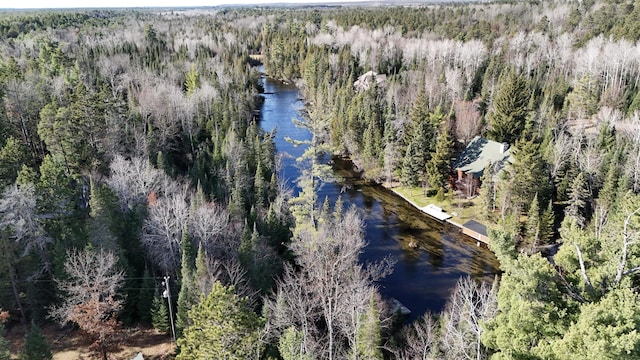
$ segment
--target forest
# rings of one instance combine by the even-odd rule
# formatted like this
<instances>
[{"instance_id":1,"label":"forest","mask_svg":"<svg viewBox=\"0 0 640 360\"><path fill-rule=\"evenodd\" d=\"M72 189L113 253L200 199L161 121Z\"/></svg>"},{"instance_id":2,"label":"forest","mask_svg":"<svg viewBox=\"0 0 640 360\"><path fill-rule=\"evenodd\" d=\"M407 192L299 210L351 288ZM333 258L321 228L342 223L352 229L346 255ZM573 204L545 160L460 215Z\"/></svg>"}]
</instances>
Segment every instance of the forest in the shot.
<instances>
[{"instance_id":1,"label":"forest","mask_svg":"<svg viewBox=\"0 0 640 360\"><path fill-rule=\"evenodd\" d=\"M402 6L257 7L253 8L0 11L0 329L0 359L51 359L53 355L39 327L54 323L90 338L96 358L109 359L119 333L133 326L153 327L176 341L175 359L640 359L640 0L559 1L472 3ZM488 164L477 192L478 219L489 225L490 247L499 261L501 273L492 284L461 277L444 308L407 324L380 294L377 283L393 270L392 262L362 263L359 256L366 246L362 216L356 208L325 202L317 196L318 183L330 177L331 168L317 161L320 153L349 158L370 182L420 188L426 193L451 193L455 159L476 135L510 145L513 159L501 172ZM273 134L260 127L261 73L299 88L306 108L300 124L313 133L302 159L298 194L282 177ZM14 352L5 335L16 328L27 329L23 347Z\"/></svg>"}]
</instances>

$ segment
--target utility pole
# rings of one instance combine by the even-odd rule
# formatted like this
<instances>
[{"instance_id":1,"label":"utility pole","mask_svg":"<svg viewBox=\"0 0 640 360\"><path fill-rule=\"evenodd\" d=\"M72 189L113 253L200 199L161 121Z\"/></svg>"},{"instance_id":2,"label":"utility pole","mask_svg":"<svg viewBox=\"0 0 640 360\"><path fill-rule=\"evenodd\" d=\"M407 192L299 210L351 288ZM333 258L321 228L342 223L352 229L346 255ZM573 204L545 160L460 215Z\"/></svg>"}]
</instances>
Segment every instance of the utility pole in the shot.
<instances>
[{"instance_id":1,"label":"utility pole","mask_svg":"<svg viewBox=\"0 0 640 360\"><path fill-rule=\"evenodd\" d=\"M174 321L172 306L171 296L170 289L169 281L170 277L168 275L164 277L163 285L165 286L165 289L163 293L163 298L167 298L169 311L170 321L172 332L172 334L174 342L176 341L176 335Z\"/></svg>"}]
</instances>

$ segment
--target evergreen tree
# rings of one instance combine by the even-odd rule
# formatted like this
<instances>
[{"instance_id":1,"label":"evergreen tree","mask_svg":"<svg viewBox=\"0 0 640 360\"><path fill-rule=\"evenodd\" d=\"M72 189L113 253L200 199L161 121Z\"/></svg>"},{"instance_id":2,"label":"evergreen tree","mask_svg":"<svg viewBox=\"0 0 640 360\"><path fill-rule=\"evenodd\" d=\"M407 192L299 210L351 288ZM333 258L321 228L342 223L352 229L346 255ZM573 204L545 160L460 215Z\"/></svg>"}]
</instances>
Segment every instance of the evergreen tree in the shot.
<instances>
[{"instance_id":1,"label":"evergreen tree","mask_svg":"<svg viewBox=\"0 0 640 360\"><path fill-rule=\"evenodd\" d=\"M444 189L443 187L439 187L437 191L435 196L435 200L439 202L443 202L446 198L446 194Z\"/></svg>"},{"instance_id":2,"label":"evergreen tree","mask_svg":"<svg viewBox=\"0 0 640 360\"><path fill-rule=\"evenodd\" d=\"M310 354L303 353L303 345L304 335L294 327L292 326L287 328L280 337L278 343L278 351L283 360L312 360L315 358Z\"/></svg>"},{"instance_id":3,"label":"evergreen tree","mask_svg":"<svg viewBox=\"0 0 640 360\"><path fill-rule=\"evenodd\" d=\"M42 333L37 325L33 321L29 332L25 335L23 351L20 354L19 358L22 360L51 360L53 357L47 340Z\"/></svg>"},{"instance_id":4,"label":"evergreen tree","mask_svg":"<svg viewBox=\"0 0 640 360\"><path fill-rule=\"evenodd\" d=\"M511 192L512 204L515 209L527 209L537 192L539 201L546 202L550 197L550 176L545 162L540 152L540 146L533 140L526 141L524 140L517 142L512 152L515 160L507 170L509 171L509 181L506 185L510 188Z\"/></svg>"},{"instance_id":5,"label":"evergreen tree","mask_svg":"<svg viewBox=\"0 0 640 360\"><path fill-rule=\"evenodd\" d=\"M64 164L59 158L47 154L39 168L40 177L36 185L37 192L40 197L39 206L44 213L61 214L67 214L72 213L74 201L73 200L76 195L73 191L72 180L67 175Z\"/></svg>"},{"instance_id":6,"label":"evergreen tree","mask_svg":"<svg viewBox=\"0 0 640 360\"><path fill-rule=\"evenodd\" d=\"M253 232L248 222L249 221L245 221L240 244L238 248L238 256L241 263L247 272L251 272L252 263L254 256L255 248L253 240ZM253 230L255 230L255 223Z\"/></svg>"},{"instance_id":7,"label":"evergreen tree","mask_svg":"<svg viewBox=\"0 0 640 360\"><path fill-rule=\"evenodd\" d=\"M328 196L325 196L325 201L324 199L323 205L320 211L319 219L318 219L320 223L327 223L331 221L332 213L331 208L330 201Z\"/></svg>"},{"instance_id":8,"label":"evergreen tree","mask_svg":"<svg viewBox=\"0 0 640 360\"><path fill-rule=\"evenodd\" d=\"M590 199L590 192L587 185L584 173L581 171L571 184L569 195L568 204L565 210L565 215L574 219L581 228L585 225L585 221L587 201Z\"/></svg>"},{"instance_id":9,"label":"evergreen tree","mask_svg":"<svg viewBox=\"0 0 640 360\"><path fill-rule=\"evenodd\" d=\"M490 161L486 166L483 172L481 179L481 185L479 201L481 205L480 212L481 210L481 217L484 219L489 219L489 215L495 210L495 186L493 178L494 178L494 166Z\"/></svg>"},{"instance_id":10,"label":"evergreen tree","mask_svg":"<svg viewBox=\"0 0 640 360\"><path fill-rule=\"evenodd\" d=\"M426 170L430 186L437 189L444 188L447 182L449 173L449 166L453 149L453 143L446 126L438 137L438 139L435 152L431 158L427 163Z\"/></svg>"},{"instance_id":11,"label":"evergreen tree","mask_svg":"<svg viewBox=\"0 0 640 360\"><path fill-rule=\"evenodd\" d=\"M636 93L626 113L628 117L629 116L632 116L635 111L640 111L640 88L638 88Z\"/></svg>"},{"instance_id":12,"label":"evergreen tree","mask_svg":"<svg viewBox=\"0 0 640 360\"><path fill-rule=\"evenodd\" d=\"M617 193L619 189L620 172L616 163L614 162L609 165L609 168L602 188L599 193L597 202L598 206L604 207L606 210L610 211L614 208L617 197Z\"/></svg>"},{"instance_id":13,"label":"evergreen tree","mask_svg":"<svg viewBox=\"0 0 640 360\"><path fill-rule=\"evenodd\" d=\"M429 114L428 118L417 124L415 124L415 127L411 136L411 142L413 143L416 154L420 162L424 166L431 157L431 154L435 151L435 147L437 140L437 136L436 132L441 126L442 121L444 117L439 108L433 113Z\"/></svg>"},{"instance_id":14,"label":"evergreen tree","mask_svg":"<svg viewBox=\"0 0 640 360\"><path fill-rule=\"evenodd\" d=\"M169 175L171 174L171 170L170 165L162 150L157 151L156 162L156 168L163 171L164 173Z\"/></svg>"},{"instance_id":15,"label":"evergreen tree","mask_svg":"<svg viewBox=\"0 0 640 360\"><path fill-rule=\"evenodd\" d=\"M599 301L595 303L587 303L581 306L578 317L566 331L561 339L552 345L556 359L640 359L640 334L638 330L640 326L640 298L636 292L627 288L616 288L607 294Z\"/></svg>"},{"instance_id":16,"label":"evergreen tree","mask_svg":"<svg viewBox=\"0 0 640 360\"><path fill-rule=\"evenodd\" d=\"M198 248L196 259L195 272L195 279L194 279L197 289L199 293L206 294L210 291L211 283L211 276L210 276L207 264L207 256L202 244L200 241Z\"/></svg>"},{"instance_id":17,"label":"evergreen tree","mask_svg":"<svg viewBox=\"0 0 640 360\"><path fill-rule=\"evenodd\" d=\"M192 212L202 206L204 206L208 203L207 201L207 197L205 194L200 180L198 180L195 193L191 198L191 202L190 204Z\"/></svg>"},{"instance_id":18,"label":"evergreen tree","mask_svg":"<svg viewBox=\"0 0 640 360\"><path fill-rule=\"evenodd\" d=\"M268 212L266 221L267 233L269 237L269 244L280 253L284 252L289 241L291 234L290 228L288 225L288 218L278 214L275 209L276 205L271 204Z\"/></svg>"},{"instance_id":19,"label":"evergreen tree","mask_svg":"<svg viewBox=\"0 0 640 360\"><path fill-rule=\"evenodd\" d=\"M342 217L344 214L344 204L341 195L339 195L334 205L334 209L333 214L335 224L336 223L340 223L338 222L342 221Z\"/></svg>"},{"instance_id":20,"label":"evergreen tree","mask_svg":"<svg viewBox=\"0 0 640 360\"><path fill-rule=\"evenodd\" d=\"M418 155L415 148L415 144L413 142L408 145L402 165L401 172L401 183L405 186L419 186L421 177L423 166L425 165L421 164L421 159Z\"/></svg>"},{"instance_id":21,"label":"evergreen tree","mask_svg":"<svg viewBox=\"0 0 640 360\"><path fill-rule=\"evenodd\" d=\"M488 115L489 131L490 138L499 142L506 142L512 144L521 137L525 124L530 96L528 89L527 82L523 76L519 75L512 69L506 69L500 76L498 83L498 89L493 101L491 110Z\"/></svg>"},{"instance_id":22,"label":"evergreen tree","mask_svg":"<svg viewBox=\"0 0 640 360\"><path fill-rule=\"evenodd\" d=\"M563 292L565 288L552 264L546 259L538 255L527 256L522 254L513 259L500 257L501 268L505 271L503 275L498 293L498 311L496 316L485 324L485 331L482 335L483 344L494 351L497 359L527 359L546 358L545 354L550 352L549 346L550 340L558 338L570 323L570 317L566 316L566 311L572 305Z\"/></svg>"},{"instance_id":23,"label":"evergreen tree","mask_svg":"<svg viewBox=\"0 0 640 360\"><path fill-rule=\"evenodd\" d=\"M262 162L258 161L255 175L254 180L254 194L255 204L261 207L265 205L267 199L268 193L268 184L265 180L263 173L264 172Z\"/></svg>"},{"instance_id":24,"label":"evergreen tree","mask_svg":"<svg viewBox=\"0 0 640 360\"><path fill-rule=\"evenodd\" d=\"M413 103L410 114L411 124L415 127L419 126L418 125L427 121L429 117L429 102L423 86L421 89Z\"/></svg>"},{"instance_id":25,"label":"evergreen tree","mask_svg":"<svg viewBox=\"0 0 640 360\"><path fill-rule=\"evenodd\" d=\"M159 295L155 295L153 299L151 306L151 323L154 329L166 334L170 333L170 327L168 307L167 303L165 299Z\"/></svg>"},{"instance_id":26,"label":"evergreen tree","mask_svg":"<svg viewBox=\"0 0 640 360\"><path fill-rule=\"evenodd\" d=\"M374 294L372 293L367 311L363 314L360 317L356 331L356 342L354 351L354 358L371 360L378 359L383 359L383 355L380 346L382 341L381 326L379 314L375 300Z\"/></svg>"},{"instance_id":27,"label":"evergreen tree","mask_svg":"<svg viewBox=\"0 0 640 360\"><path fill-rule=\"evenodd\" d=\"M598 147L605 153L609 154L616 150L615 148L616 144L616 131L614 126L607 120L598 125Z\"/></svg>"},{"instance_id":28,"label":"evergreen tree","mask_svg":"<svg viewBox=\"0 0 640 360\"><path fill-rule=\"evenodd\" d=\"M11 360L11 356L10 349L11 346L9 342L5 337L4 334L4 330L0 335L0 360Z\"/></svg>"},{"instance_id":29,"label":"evergreen tree","mask_svg":"<svg viewBox=\"0 0 640 360\"><path fill-rule=\"evenodd\" d=\"M197 70L195 66L192 66L189 72L188 71L185 77L185 87L187 96L191 96L200 86L200 78Z\"/></svg>"},{"instance_id":30,"label":"evergreen tree","mask_svg":"<svg viewBox=\"0 0 640 360\"><path fill-rule=\"evenodd\" d=\"M539 115L538 106L536 106L536 92L532 91L530 96L525 123L521 137L528 140L536 138L540 135L540 123Z\"/></svg>"},{"instance_id":31,"label":"evergreen tree","mask_svg":"<svg viewBox=\"0 0 640 360\"><path fill-rule=\"evenodd\" d=\"M555 179L556 183L556 192L558 201L567 201L569 197L569 194L572 181L576 178L579 172L574 162L570 161L569 163L561 172Z\"/></svg>"},{"instance_id":32,"label":"evergreen tree","mask_svg":"<svg viewBox=\"0 0 640 360\"><path fill-rule=\"evenodd\" d=\"M540 219L540 224L539 237L540 243L545 244L549 244L554 237L555 227L555 217L553 209L553 202L550 200L547 207L543 212Z\"/></svg>"},{"instance_id":33,"label":"evergreen tree","mask_svg":"<svg viewBox=\"0 0 640 360\"><path fill-rule=\"evenodd\" d=\"M88 231L90 235L90 241L97 249L101 248L112 252L119 255L122 261L124 260L119 247L117 241L110 228L110 221L109 212L110 208L114 208L117 201L117 199L108 187L96 184L92 176L90 179L90 198L89 202L90 210L90 218L88 222Z\"/></svg>"},{"instance_id":34,"label":"evergreen tree","mask_svg":"<svg viewBox=\"0 0 640 360\"><path fill-rule=\"evenodd\" d=\"M10 136L6 141L4 145L0 150L0 189L2 189L9 185L14 183L22 166L23 166L26 160L25 150L17 140Z\"/></svg>"},{"instance_id":35,"label":"evergreen tree","mask_svg":"<svg viewBox=\"0 0 640 360\"><path fill-rule=\"evenodd\" d=\"M541 220L540 211L537 192L533 199L529 208L526 225L526 236L531 243L533 250L536 247L540 239L540 234Z\"/></svg>"},{"instance_id":36,"label":"evergreen tree","mask_svg":"<svg viewBox=\"0 0 640 360\"><path fill-rule=\"evenodd\" d=\"M140 321L144 324L151 324L152 317L151 316L151 305L153 301L155 289L155 283L146 265L145 268L142 281L140 285L140 289L136 300L137 310L138 316Z\"/></svg>"},{"instance_id":37,"label":"evergreen tree","mask_svg":"<svg viewBox=\"0 0 640 360\"><path fill-rule=\"evenodd\" d=\"M180 351L176 358L178 360L194 360L211 358L235 360L241 360L260 357L263 345L260 339L261 330L263 326L264 320L252 311L247 302L247 298L241 298L236 295L233 287L226 287L215 281L211 292L206 296L201 296L200 302L191 309L188 314L191 325L184 330L184 336L177 341Z\"/></svg>"},{"instance_id":38,"label":"evergreen tree","mask_svg":"<svg viewBox=\"0 0 640 360\"><path fill-rule=\"evenodd\" d=\"M583 76L578 81L572 92L567 96L568 106L570 117L580 119L585 119L596 113L598 105L599 87L594 77L589 72L585 72Z\"/></svg>"},{"instance_id":39,"label":"evergreen tree","mask_svg":"<svg viewBox=\"0 0 640 360\"><path fill-rule=\"evenodd\" d=\"M182 334L182 331L188 326L188 312L195 303L197 298L196 290L194 284L194 276L193 276L195 265L194 263L195 257L191 240L188 234L186 226L184 226L182 233L181 249L182 251L181 274L180 285L181 283L180 291L178 295L176 317L176 330L177 334Z\"/></svg>"},{"instance_id":40,"label":"evergreen tree","mask_svg":"<svg viewBox=\"0 0 640 360\"><path fill-rule=\"evenodd\" d=\"M378 120L375 116L370 116L370 119L366 129L363 135L363 152L362 150L363 159L367 165L370 172L374 170L378 162L379 156L383 149L382 142L382 136Z\"/></svg>"}]
</instances>

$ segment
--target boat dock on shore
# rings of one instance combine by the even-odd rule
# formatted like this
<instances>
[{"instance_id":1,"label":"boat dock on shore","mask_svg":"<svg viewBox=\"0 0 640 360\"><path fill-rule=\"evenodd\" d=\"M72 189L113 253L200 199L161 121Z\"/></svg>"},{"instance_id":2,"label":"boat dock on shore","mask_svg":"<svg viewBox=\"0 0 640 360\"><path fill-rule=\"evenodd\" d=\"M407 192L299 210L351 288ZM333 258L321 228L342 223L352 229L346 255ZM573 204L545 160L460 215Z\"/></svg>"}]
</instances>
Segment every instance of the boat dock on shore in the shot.
<instances>
[{"instance_id":1,"label":"boat dock on shore","mask_svg":"<svg viewBox=\"0 0 640 360\"><path fill-rule=\"evenodd\" d=\"M453 220L453 216L434 204L430 204L423 207L418 206L417 204L400 193L391 189L389 189L419 210L440 222L446 222L460 229L462 233L472 238L477 241L477 246L481 243L488 245L489 239L486 226L472 219L462 224L459 223Z\"/></svg>"}]
</instances>

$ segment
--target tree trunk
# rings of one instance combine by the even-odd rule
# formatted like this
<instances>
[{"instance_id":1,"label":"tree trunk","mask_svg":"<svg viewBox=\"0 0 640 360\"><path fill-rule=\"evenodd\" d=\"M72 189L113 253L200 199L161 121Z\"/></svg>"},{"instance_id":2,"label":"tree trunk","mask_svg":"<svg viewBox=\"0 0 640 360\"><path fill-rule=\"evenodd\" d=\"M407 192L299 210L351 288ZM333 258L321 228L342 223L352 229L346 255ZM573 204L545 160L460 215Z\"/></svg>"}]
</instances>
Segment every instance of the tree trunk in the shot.
<instances>
[{"instance_id":1,"label":"tree trunk","mask_svg":"<svg viewBox=\"0 0 640 360\"><path fill-rule=\"evenodd\" d=\"M10 274L9 275L13 294L20 313L20 317L21 323L22 325L26 326L27 322L25 313L24 308L20 300L19 292L17 287L16 280L15 276L16 276L14 267L13 266L9 266L9 270Z\"/></svg>"}]
</instances>

